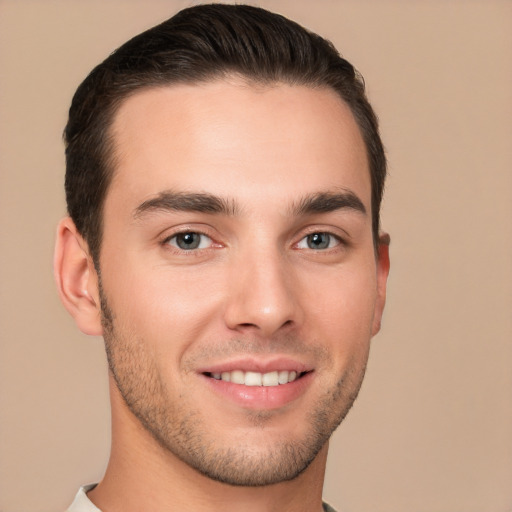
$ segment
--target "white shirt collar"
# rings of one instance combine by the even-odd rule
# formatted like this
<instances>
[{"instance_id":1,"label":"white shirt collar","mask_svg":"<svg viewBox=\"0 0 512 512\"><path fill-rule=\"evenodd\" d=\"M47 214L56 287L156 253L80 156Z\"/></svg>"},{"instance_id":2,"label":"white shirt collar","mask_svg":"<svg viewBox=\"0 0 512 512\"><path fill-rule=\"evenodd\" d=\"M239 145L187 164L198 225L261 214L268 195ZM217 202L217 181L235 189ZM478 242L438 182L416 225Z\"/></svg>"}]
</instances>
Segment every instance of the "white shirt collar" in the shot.
<instances>
[{"instance_id":1,"label":"white shirt collar","mask_svg":"<svg viewBox=\"0 0 512 512\"><path fill-rule=\"evenodd\" d=\"M71 505L66 512L101 512L89 499L86 493L94 488L98 484L89 484L91 485L82 486L76 495L74 500Z\"/></svg>"}]
</instances>

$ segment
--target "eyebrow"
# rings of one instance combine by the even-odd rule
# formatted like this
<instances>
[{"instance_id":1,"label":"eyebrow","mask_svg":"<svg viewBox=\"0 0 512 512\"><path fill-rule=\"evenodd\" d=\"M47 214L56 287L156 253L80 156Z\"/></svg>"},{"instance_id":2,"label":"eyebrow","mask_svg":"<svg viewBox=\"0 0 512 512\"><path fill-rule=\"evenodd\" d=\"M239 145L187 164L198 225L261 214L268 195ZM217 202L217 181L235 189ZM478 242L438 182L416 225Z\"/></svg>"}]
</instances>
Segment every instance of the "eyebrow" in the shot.
<instances>
[{"instance_id":1,"label":"eyebrow","mask_svg":"<svg viewBox=\"0 0 512 512\"><path fill-rule=\"evenodd\" d=\"M292 215L299 216L308 214L323 213L329 213L337 210L348 209L367 215L367 211L363 203L356 194L348 190L344 190L339 192L322 192L305 196L292 206Z\"/></svg>"},{"instance_id":2,"label":"eyebrow","mask_svg":"<svg viewBox=\"0 0 512 512\"><path fill-rule=\"evenodd\" d=\"M235 200L206 193L193 193L164 191L140 204L134 211L133 215L136 220L148 213L172 211L182 211L235 216L240 212ZM350 209L366 215L366 209L363 203L352 191L345 190L338 192L321 192L304 196L298 202L293 203L289 211L292 216L300 216L318 213L327 213L343 209Z\"/></svg>"},{"instance_id":3,"label":"eyebrow","mask_svg":"<svg viewBox=\"0 0 512 512\"><path fill-rule=\"evenodd\" d=\"M206 193L192 193L165 191L159 194L155 197L147 200L140 204L135 210L133 216L137 219L143 216L147 213L155 212L176 211L181 211L196 212L214 214L222 214L230 216L236 215L238 210L234 201L210 194Z\"/></svg>"}]
</instances>

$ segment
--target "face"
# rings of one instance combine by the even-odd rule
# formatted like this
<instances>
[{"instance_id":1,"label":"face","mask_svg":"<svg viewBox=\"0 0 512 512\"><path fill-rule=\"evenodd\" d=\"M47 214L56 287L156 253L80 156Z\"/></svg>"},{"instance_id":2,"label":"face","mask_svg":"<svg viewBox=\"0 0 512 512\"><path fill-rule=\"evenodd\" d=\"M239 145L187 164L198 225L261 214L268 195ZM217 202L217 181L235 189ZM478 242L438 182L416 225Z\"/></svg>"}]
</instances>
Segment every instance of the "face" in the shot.
<instances>
[{"instance_id":1,"label":"face","mask_svg":"<svg viewBox=\"0 0 512 512\"><path fill-rule=\"evenodd\" d=\"M158 442L161 450L177 457L210 478L236 485L265 485L295 478L312 462L350 408L361 385L372 335L379 329L387 270L384 256L376 257L371 228L370 179L364 145L349 108L332 91L285 85L267 87L220 81L202 85L184 85L142 91L124 101L112 125L116 148L116 171L105 201L103 242L100 259L104 335L112 374L124 406Z\"/></svg>"}]
</instances>

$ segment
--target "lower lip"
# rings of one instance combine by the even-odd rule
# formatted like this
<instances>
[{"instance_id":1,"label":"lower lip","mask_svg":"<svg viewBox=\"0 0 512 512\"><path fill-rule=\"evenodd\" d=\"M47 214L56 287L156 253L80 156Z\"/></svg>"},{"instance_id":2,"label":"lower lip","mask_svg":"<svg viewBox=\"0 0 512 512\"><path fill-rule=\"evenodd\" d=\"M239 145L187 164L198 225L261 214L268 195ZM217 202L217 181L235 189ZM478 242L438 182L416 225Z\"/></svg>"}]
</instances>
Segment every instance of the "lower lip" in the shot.
<instances>
[{"instance_id":1,"label":"lower lip","mask_svg":"<svg viewBox=\"0 0 512 512\"><path fill-rule=\"evenodd\" d=\"M313 377L313 372L309 372L294 381L286 384L275 386L247 386L219 380L203 375L202 376L214 392L222 396L227 398L239 406L252 409L267 410L277 409L286 405L296 400L306 392L307 387L311 384Z\"/></svg>"}]
</instances>

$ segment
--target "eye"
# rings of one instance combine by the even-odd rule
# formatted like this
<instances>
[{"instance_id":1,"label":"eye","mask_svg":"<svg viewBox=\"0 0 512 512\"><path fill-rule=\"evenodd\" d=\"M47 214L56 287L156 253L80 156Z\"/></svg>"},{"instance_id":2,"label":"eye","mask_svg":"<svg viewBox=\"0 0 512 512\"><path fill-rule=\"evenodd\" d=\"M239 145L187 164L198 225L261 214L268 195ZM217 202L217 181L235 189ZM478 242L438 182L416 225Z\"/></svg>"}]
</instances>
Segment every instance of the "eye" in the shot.
<instances>
[{"instance_id":1,"label":"eye","mask_svg":"<svg viewBox=\"0 0 512 512\"><path fill-rule=\"evenodd\" d=\"M167 239L166 243L181 250L189 251L197 249L206 249L212 245L212 240L207 236L201 233L193 232L182 232L184 233L179 233Z\"/></svg>"},{"instance_id":2,"label":"eye","mask_svg":"<svg viewBox=\"0 0 512 512\"><path fill-rule=\"evenodd\" d=\"M312 233L303 238L297 245L297 248L301 249L305 249L322 250L333 248L337 246L341 243L339 238L329 233L321 232Z\"/></svg>"}]
</instances>

